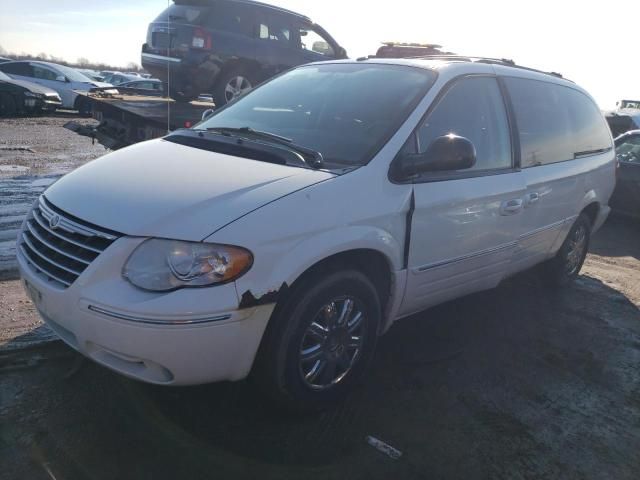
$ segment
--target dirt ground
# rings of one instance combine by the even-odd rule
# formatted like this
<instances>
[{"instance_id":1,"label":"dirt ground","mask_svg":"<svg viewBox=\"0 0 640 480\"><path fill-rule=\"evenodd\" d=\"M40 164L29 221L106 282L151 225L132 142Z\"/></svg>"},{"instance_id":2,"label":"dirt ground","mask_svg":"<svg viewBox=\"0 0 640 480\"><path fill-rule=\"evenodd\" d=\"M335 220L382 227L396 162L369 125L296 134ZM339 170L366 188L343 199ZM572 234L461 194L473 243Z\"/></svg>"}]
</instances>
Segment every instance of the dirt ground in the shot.
<instances>
[{"instance_id":1,"label":"dirt ground","mask_svg":"<svg viewBox=\"0 0 640 480\"><path fill-rule=\"evenodd\" d=\"M640 473L640 225L614 218L595 237L580 279L566 290L549 290L534 271L505 281L499 288L453 301L398 323L382 339L369 375L342 406L324 414L298 418L277 414L264 405L246 382L177 389L153 387L127 380L81 357L57 341L37 349L5 349L0 355L0 479L151 479L200 478L323 479L452 478L531 479L638 479ZM10 325L4 339L12 344L29 338L31 328L41 328L17 281L0 282L0 324ZM366 436L377 437L403 453L397 461L368 445Z\"/></svg>"}]
</instances>

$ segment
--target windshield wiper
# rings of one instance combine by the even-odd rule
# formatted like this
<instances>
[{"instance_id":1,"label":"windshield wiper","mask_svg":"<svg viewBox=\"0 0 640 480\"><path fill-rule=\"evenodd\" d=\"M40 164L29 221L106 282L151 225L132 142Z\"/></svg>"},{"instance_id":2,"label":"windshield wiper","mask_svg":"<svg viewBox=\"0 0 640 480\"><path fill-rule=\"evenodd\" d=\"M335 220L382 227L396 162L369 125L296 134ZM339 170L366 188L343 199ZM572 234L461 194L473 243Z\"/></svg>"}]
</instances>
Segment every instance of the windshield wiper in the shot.
<instances>
[{"instance_id":1,"label":"windshield wiper","mask_svg":"<svg viewBox=\"0 0 640 480\"><path fill-rule=\"evenodd\" d=\"M230 127L211 127L206 129L207 131L220 133L224 135L235 136L246 136L269 141L286 147L291 150L300 154L307 165L315 169L322 168L324 161L321 152L293 143L292 139L269 132L256 130L249 127L242 127L238 128Z\"/></svg>"}]
</instances>

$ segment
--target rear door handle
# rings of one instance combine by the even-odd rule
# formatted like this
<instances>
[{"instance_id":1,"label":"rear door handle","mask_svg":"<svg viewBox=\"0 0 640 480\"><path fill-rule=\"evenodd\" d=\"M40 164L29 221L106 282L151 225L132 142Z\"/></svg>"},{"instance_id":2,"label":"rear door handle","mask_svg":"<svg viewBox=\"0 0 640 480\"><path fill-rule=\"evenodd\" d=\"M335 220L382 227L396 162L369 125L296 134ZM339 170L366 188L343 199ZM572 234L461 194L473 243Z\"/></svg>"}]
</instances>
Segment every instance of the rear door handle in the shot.
<instances>
[{"instance_id":1,"label":"rear door handle","mask_svg":"<svg viewBox=\"0 0 640 480\"><path fill-rule=\"evenodd\" d=\"M500 213L504 216L514 215L522 211L524 203L523 199L514 199L503 202L501 205Z\"/></svg>"}]
</instances>

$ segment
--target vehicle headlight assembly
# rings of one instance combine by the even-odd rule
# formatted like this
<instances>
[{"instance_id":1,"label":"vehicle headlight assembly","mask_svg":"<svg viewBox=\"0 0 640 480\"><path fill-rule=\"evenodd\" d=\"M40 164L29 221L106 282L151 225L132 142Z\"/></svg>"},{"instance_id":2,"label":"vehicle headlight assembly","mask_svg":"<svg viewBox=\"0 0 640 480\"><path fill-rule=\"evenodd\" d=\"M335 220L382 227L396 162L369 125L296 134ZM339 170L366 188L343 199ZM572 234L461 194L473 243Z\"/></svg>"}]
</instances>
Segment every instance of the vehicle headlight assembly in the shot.
<instances>
[{"instance_id":1,"label":"vehicle headlight assembly","mask_svg":"<svg viewBox=\"0 0 640 480\"><path fill-rule=\"evenodd\" d=\"M42 94L38 93L31 92L29 91L25 91L24 94L25 97L38 98L42 98L43 96Z\"/></svg>"},{"instance_id":2,"label":"vehicle headlight assembly","mask_svg":"<svg viewBox=\"0 0 640 480\"><path fill-rule=\"evenodd\" d=\"M145 290L160 292L166 292L184 288L204 287L227 283L238 278L248 271L253 262L253 254L244 248L233 246L159 239L148 239L137 247L130 256L123 269L123 276L134 285Z\"/></svg>"}]
</instances>

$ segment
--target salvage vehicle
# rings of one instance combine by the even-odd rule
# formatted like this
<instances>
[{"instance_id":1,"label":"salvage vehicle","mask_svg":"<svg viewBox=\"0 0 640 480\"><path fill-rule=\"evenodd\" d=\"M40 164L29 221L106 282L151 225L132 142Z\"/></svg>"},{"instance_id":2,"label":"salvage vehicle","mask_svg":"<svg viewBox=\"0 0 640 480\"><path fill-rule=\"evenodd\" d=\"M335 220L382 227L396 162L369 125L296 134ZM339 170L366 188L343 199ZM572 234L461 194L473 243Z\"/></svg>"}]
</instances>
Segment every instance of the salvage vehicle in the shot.
<instances>
[{"instance_id":1,"label":"salvage vehicle","mask_svg":"<svg viewBox=\"0 0 640 480\"><path fill-rule=\"evenodd\" d=\"M141 79L122 83L118 85L119 92L133 95L154 96L165 96L165 85L162 81L155 79Z\"/></svg>"},{"instance_id":2,"label":"salvage vehicle","mask_svg":"<svg viewBox=\"0 0 640 480\"><path fill-rule=\"evenodd\" d=\"M377 51L375 57L378 58L409 58L439 55L455 55L451 52L444 52L441 45L432 44L414 43L384 42L382 46Z\"/></svg>"},{"instance_id":3,"label":"salvage vehicle","mask_svg":"<svg viewBox=\"0 0 640 480\"><path fill-rule=\"evenodd\" d=\"M29 113L52 112L61 106L61 100L59 95L55 91L31 82L17 80L13 79L4 73L0 71L0 117L10 117L22 113Z\"/></svg>"},{"instance_id":4,"label":"salvage vehicle","mask_svg":"<svg viewBox=\"0 0 640 480\"><path fill-rule=\"evenodd\" d=\"M616 154L619 165L619 169L617 177L617 185L610 201L611 207L615 213L634 218L640 219L640 130L635 130L626 133L615 139Z\"/></svg>"},{"instance_id":5,"label":"salvage vehicle","mask_svg":"<svg viewBox=\"0 0 640 480\"><path fill-rule=\"evenodd\" d=\"M211 93L217 106L220 107L248 91L259 83L279 73L301 64L331 59L346 58L346 51L322 28L307 17L281 8L250 0L175 0L174 4L162 12L149 26L146 43L142 47L142 66L154 76L169 84L171 97L179 101L191 101L203 93Z\"/></svg>"},{"instance_id":6,"label":"salvage vehicle","mask_svg":"<svg viewBox=\"0 0 640 480\"><path fill-rule=\"evenodd\" d=\"M640 109L640 100L622 100L616 103L619 109Z\"/></svg>"},{"instance_id":7,"label":"salvage vehicle","mask_svg":"<svg viewBox=\"0 0 640 480\"><path fill-rule=\"evenodd\" d=\"M614 137L617 137L629 131L640 129L640 109L630 108L623 108L615 111L607 112L606 115L606 119L612 132Z\"/></svg>"},{"instance_id":8,"label":"salvage vehicle","mask_svg":"<svg viewBox=\"0 0 640 480\"><path fill-rule=\"evenodd\" d=\"M0 70L12 78L32 82L49 88L57 92L62 100L62 108L77 110L82 114L90 113L90 108L84 96L78 95L78 92L89 91L94 88L110 87L110 84L94 81L74 69L61 65L38 61L15 61L0 64ZM118 93L113 88L112 93Z\"/></svg>"},{"instance_id":9,"label":"salvage vehicle","mask_svg":"<svg viewBox=\"0 0 640 480\"><path fill-rule=\"evenodd\" d=\"M194 127L113 152L68 174L46 190L28 215L18 239L18 261L25 287L44 320L66 343L93 360L128 377L159 385L178 386L250 378L275 403L298 411L328 408L345 397L367 368L379 337L396 321L437 304L478 291L494 288L504 279L539 263L549 286L563 286L578 276L592 236L610 212L608 202L615 185L616 162L612 136L595 102L583 89L559 77L491 59L448 56L446 60L373 59L327 62L298 67L275 78L219 110Z\"/></svg>"},{"instance_id":10,"label":"salvage vehicle","mask_svg":"<svg viewBox=\"0 0 640 480\"><path fill-rule=\"evenodd\" d=\"M86 76L90 79L96 81L100 82L104 82L104 77L98 72L94 70L86 69L78 69L77 71Z\"/></svg>"},{"instance_id":11,"label":"salvage vehicle","mask_svg":"<svg viewBox=\"0 0 640 480\"><path fill-rule=\"evenodd\" d=\"M106 76L104 79L105 82L115 86L125 83L137 80L140 78L133 75L117 72L113 74Z\"/></svg>"}]
</instances>

